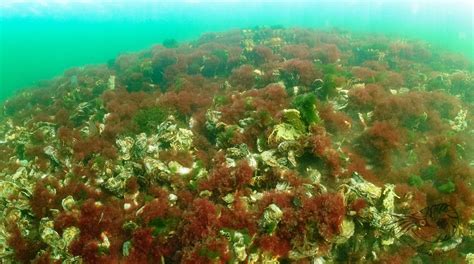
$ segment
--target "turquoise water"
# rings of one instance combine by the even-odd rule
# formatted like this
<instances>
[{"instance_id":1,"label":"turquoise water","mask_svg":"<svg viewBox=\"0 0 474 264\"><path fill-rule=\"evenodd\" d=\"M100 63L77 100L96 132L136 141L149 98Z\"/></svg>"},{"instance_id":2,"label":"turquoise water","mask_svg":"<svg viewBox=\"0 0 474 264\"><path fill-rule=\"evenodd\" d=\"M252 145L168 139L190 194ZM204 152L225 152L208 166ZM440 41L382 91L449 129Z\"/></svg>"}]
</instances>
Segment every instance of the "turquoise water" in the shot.
<instances>
[{"instance_id":1,"label":"turquoise water","mask_svg":"<svg viewBox=\"0 0 474 264\"><path fill-rule=\"evenodd\" d=\"M327 28L337 28L363 32L374 32L389 35L423 39L440 48L464 54L470 58L474 59L473 34L473 5L469 0L457 1L336 1L258 2L234 1L226 2L192 1L136 2L118 1L113 3L101 1L93 3L85 1L46 1L21 3L9 0L0 2L0 100L21 88L33 85L39 80L48 79L60 74L67 68L89 64L104 63L121 53L140 50L171 38L181 41L195 38L205 32L268 25L272 25Z\"/></svg>"}]
</instances>

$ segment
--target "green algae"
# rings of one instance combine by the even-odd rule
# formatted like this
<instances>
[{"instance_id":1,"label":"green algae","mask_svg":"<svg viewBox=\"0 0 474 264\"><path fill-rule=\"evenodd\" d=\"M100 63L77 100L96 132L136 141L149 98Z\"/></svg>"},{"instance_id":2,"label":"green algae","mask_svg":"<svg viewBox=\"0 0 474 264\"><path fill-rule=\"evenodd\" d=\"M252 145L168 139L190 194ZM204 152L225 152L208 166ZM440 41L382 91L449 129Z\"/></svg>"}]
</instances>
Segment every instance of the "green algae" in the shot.
<instances>
[{"instance_id":1,"label":"green algae","mask_svg":"<svg viewBox=\"0 0 474 264\"><path fill-rule=\"evenodd\" d=\"M301 117L307 126L308 125L316 124L320 122L320 118L317 111L316 106L316 95L309 93L310 94L305 94L299 95L295 97L292 103L295 108L301 113Z\"/></svg>"}]
</instances>

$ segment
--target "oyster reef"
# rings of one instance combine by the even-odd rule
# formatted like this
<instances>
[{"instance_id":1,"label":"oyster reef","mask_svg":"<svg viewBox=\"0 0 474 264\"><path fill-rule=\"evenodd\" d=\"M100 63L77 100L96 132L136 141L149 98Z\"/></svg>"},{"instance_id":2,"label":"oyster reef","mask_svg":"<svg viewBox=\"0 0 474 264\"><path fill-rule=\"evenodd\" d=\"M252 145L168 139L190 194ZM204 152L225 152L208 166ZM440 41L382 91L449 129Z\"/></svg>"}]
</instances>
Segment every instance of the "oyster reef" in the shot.
<instances>
[{"instance_id":1,"label":"oyster reef","mask_svg":"<svg viewBox=\"0 0 474 264\"><path fill-rule=\"evenodd\" d=\"M474 263L473 122L474 77L471 62L460 56L431 48L428 43L338 31L323 31L272 27L205 34L196 40L184 43L169 40L148 50L119 56L107 64L69 69L63 75L20 93L3 103L0 126L0 257L3 263L430 263Z\"/></svg>"}]
</instances>

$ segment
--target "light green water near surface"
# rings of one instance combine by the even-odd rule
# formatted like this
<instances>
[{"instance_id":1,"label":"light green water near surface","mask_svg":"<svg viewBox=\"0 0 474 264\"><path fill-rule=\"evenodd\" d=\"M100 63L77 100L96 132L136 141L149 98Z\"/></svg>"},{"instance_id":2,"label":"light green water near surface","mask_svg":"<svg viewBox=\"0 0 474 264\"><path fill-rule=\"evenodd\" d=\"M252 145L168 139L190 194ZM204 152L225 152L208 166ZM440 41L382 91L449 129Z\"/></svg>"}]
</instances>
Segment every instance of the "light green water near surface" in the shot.
<instances>
[{"instance_id":1,"label":"light green water near surface","mask_svg":"<svg viewBox=\"0 0 474 264\"><path fill-rule=\"evenodd\" d=\"M88 2L49 1L25 3L5 2L0 4L0 101L20 89L33 85L38 81L59 75L67 68L89 64L105 63L119 54L147 48L171 38L181 41L193 39L205 32L260 26L280 25L286 27L307 27L327 29L336 28L358 32L374 32L390 36L421 39L430 42L435 47L462 54L474 60L473 23L473 4L468 1L355 1L251 2L242 1L222 2L200 2L196 1L166 2Z\"/></svg>"}]
</instances>

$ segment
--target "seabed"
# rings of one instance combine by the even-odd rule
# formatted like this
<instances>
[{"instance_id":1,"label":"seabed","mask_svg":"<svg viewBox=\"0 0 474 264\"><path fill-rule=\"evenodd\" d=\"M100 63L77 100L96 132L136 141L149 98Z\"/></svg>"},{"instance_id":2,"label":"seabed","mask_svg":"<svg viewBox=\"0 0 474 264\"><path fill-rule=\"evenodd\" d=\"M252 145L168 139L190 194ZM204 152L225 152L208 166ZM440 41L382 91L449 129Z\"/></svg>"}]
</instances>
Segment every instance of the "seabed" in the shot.
<instances>
[{"instance_id":1,"label":"seabed","mask_svg":"<svg viewBox=\"0 0 474 264\"><path fill-rule=\"evenodd\" d=\"M473 124L474 77L472 63L461 56L434 49L426 42L388 38L378 35L296 28L263 27L205 34L196 40L184 43L168 40L148 50L122 55L109 64L69 69L63 75L21 92L3 103L0 119L0 256L2 263L391 263L474 263Z\"/></svg>"}]
</instances>

